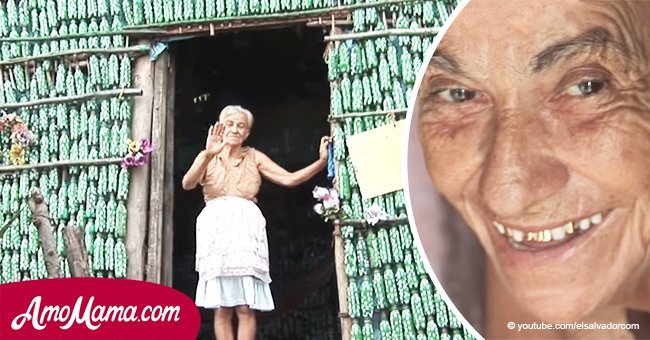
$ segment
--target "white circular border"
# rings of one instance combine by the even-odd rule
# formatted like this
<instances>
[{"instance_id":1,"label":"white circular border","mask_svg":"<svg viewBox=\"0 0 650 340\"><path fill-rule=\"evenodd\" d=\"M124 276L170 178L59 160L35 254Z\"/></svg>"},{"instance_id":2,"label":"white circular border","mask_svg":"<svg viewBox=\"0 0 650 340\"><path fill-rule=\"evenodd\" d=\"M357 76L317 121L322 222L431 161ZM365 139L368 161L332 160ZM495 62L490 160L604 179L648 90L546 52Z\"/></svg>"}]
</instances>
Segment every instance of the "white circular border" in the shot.
<instances>
[{"instance_id":1,"label":"white circular border","mask_svg":"<svg viewBox=\"0 0 650 340\"><path fill-rule=\"evenodd\" d=\"M476 339L484 339L459 311L453 302L451 301L434 272L424 250L416 225L412 207L410 192L409 171L408 160L411 147L411 134L418 132L413 123L414 113L420 86L423 78L434 52L447 31L464 7L468 4L470 0L461 0L460 2L447 19L441 29L436 35L433 42L426 52L421 66L416 79L416 84L411 92L405 126L407 130L404 137L402 155L402 172L404 187L404 193L407 209L407 213L411 231L417 241L416 244L428 274L432 280L436 288L440 293L448 307ZM423 159L415 165L424 167ZM418 157L422 157L420 149L418 149L419 154ZM417 142L419 138L412 138Z\"/></svg>"}]
</instances>

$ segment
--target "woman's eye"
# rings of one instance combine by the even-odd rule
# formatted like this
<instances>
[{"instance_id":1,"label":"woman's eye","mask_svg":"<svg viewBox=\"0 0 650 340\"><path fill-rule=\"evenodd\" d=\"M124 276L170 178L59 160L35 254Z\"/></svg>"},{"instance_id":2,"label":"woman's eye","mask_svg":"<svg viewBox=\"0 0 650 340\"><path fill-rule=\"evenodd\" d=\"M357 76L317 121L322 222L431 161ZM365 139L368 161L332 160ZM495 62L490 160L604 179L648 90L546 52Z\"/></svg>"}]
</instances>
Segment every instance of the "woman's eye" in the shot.
<instances>
[{"instance_id":1,"label":"woman's eye","mask_svg":"<svg viewBox=\"0 0 650 340\"><path fill-rule=\"evenodd\" d=\"M567 89L567 94L574 96L588 96L599 92L604 89L608 86L608 82L603 80L587 80L571 86Z\"/></svg>"},{"instance_id":2,"label":"woman's eye","mask_svg":"<svg viewBox=\"0 0 650 340\"><path fill-rule=\"evenodd\" d=\"M460 103L470 100L476 97L476 92L463 88L447 88L449 89L444 89L437 92L436 94L446 101Z\"/></svg>"}]
</instances>

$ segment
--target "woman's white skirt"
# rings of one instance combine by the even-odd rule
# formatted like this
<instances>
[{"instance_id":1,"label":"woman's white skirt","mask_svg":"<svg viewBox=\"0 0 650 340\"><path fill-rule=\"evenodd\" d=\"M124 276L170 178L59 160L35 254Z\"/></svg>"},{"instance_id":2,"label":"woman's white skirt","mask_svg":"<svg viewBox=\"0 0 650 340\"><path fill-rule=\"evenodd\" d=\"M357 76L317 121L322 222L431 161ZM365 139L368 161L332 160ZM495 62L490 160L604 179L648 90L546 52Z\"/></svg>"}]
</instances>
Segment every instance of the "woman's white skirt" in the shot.
<instances>
[{"instance_id":1,"label":"woman's white skirt","mask_svg":"<svg viewBox=\"0 0 650 340\"><path fill-rule=\"evenodd\" d=\"M274 309L274 304L269 284L265 283L258 279L251 276L235 276L231 277L219 277L208 280L199 279L196 294L196 306L213 309L224 307L233 307L243 305L249 306L249 308L261 311L270 311Z\"/></svg>"},{"instance_id":2,"label":"woman's white skirt","mask_svg":"<svg viewBox=\"0 0 650 340\"><path fill-rule=\"evenodd\" d=\"M274 305L269 285L271 281L269 273L268 254L268 245L265 220L256 204L251 201L238 197L225 196L206 202L206 206L197 218L196 241L197 241L196 268L199 275L195 299L197 306L208 308L231 307L242 305L247 305L251 308L264 311L274 310Z\"/></svg>"}]
</instances>

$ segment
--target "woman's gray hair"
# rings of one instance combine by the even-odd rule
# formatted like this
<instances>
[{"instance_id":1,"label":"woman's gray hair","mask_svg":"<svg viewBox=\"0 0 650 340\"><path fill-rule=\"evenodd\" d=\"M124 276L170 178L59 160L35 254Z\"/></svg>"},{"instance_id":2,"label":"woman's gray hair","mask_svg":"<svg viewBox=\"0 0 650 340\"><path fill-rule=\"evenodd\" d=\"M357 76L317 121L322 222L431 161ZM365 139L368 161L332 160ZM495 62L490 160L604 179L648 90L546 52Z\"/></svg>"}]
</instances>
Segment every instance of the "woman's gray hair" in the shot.
<instances>
[{"instance_id":1,"label":"woman's gray hair","mask_svg":"<svg viewBox=\"0 0 650 340\"><path fill-rule=\"evenodd\" d=\"M254 119L252 113L248 110L238 105L229 105L224 108L221 112L219 116L219 122L223 123L228 117L234 114L244 114L247 120L249 130L252 127Z\"/></svg>"}]
</instances>

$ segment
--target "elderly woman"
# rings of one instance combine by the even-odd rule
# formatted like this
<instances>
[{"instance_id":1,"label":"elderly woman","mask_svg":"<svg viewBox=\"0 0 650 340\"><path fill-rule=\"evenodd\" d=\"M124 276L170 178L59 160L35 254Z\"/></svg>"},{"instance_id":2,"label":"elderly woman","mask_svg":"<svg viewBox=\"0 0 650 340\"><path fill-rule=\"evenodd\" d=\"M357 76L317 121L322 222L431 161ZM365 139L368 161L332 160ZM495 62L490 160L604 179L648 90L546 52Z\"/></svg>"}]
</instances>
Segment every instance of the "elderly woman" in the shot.
<instances>
[{"instance_id":1,"label":"elderly woman","mask_svg":"<svg viewBox=\"0 0 650 340\"><path fill-rule=\"evenodd\" d=\"M422 79L412 122L409 168L409 194L413 207L412 214L429 260L445 288L464 284L450 279L461 274L452 272L434 248L449 233L425 218L445 219L426 215L434 209L423 198L437 199L430 184L453 206L472 231L486 255L483 317L485 323L481 333L489 338L566 337L629 338L650 330L650 323L641 323L639 332L625 328L632 311L650 312L650 1L622 1L573 0L551 1L522 0L472 0L459 14L441 40ZM449 294L460 310L473 311L467 304L482 300L463 301L459 293ZM461 244L450 244L461 252L457 258L474 267L464 254L470 251ZM447 214L442 203L436 207L440 214ZM542 322L552 325L552 329L539 329ZM591 322L610 327L599 331ZM586 322L579 329L574 322ZM539 328L525 331L519 327Z\"/></svg>"},{"instance_id":2,"label":"elderly woman","mask_svg":"<svg viewBox=\"0 0 650 340\"><path fill-rule=\"evenodd\" d=\"M196 296L196 304L202 307L216 309L214 323L216 337L220 340L233 339L232 321L233 311L237 314L238 322L237 339L255 339L256 325L254 310L267 311L275 309L269 285L270 281L266 222L255 202L262 176L277 184L290 187L298 185L308 180L321 171L326 165L329 137L322 137L320 144L320 156L317 161L299 171L289 172L278 165L263 153L253 148L243 146L253 124L253 114L239 106L228 106L222 110L217 124L209 128L205 150L199 154L183 179L183 189L190 190L201 184L206 206L197 218L197 236L196 269L199 274Z\"/></svg>"}]
</instances>

